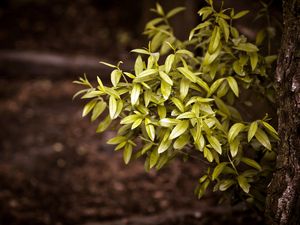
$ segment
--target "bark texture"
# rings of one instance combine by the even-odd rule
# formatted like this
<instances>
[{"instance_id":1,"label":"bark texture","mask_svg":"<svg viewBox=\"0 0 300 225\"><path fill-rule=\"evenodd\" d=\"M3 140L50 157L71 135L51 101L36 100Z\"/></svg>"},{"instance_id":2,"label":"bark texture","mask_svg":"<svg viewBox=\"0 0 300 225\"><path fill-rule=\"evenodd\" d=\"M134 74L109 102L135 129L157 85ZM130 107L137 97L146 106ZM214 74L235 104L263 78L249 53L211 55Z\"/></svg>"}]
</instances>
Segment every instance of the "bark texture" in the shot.
<instances>
[{"instance_id":1,"label":"bark texture","mask_svg":"<svg viewBox=\"0 0 300 225\"><path fill-rule=\"evenodd\" d=\"M278 99L278 115L279 135L281 140L279 144L276 166L276 170L272 181L269 186L267 199L266 212L266 223L272 225L300 225L300 0L283 0L283 14L284 28L280 52L277 65L276 76L276 84Z\"/></svg>"}]
</instances>

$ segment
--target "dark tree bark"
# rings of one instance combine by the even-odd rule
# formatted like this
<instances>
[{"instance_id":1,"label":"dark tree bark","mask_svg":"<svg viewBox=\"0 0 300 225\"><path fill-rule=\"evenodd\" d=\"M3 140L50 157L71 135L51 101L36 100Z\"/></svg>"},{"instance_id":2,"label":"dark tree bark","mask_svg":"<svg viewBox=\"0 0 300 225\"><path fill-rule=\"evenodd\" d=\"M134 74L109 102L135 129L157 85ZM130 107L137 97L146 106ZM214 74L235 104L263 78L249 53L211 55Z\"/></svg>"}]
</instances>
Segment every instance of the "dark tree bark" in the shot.
<instances>
[{"instance_id":1,"label":"dark tree bark","mask_svg":"<svg viewBox=\"0 0 300 225\"><path fill-rule=\"evenodd\" d=\"M300 0L283 0L283 15L284 29L282 39L281 48L278 59L276 73L276 86L278 98L278 120L280 141L278 149L278 153L275 172L268 191L266 210L266 222L271 225L300 225Z\"/></svg>"}]
</instances>

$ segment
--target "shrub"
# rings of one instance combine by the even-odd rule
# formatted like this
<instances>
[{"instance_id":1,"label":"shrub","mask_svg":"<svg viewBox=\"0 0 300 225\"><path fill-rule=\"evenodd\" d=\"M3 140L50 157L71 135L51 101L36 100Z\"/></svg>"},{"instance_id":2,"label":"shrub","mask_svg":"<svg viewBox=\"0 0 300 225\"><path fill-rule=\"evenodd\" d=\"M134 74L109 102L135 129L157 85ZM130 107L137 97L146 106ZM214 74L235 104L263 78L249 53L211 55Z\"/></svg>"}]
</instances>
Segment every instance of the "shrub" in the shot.
<instances>
[{"instance_id":1,"label":"shrub","mask_svg":"<svg viewBox=\"0 0 300 225\"><path fill-rule=\"evenodd\" d=\"M203 21L190 31L188 39L183 41L176 38L169 21L172 17L185 9L180 6L166 13L158 3L153 11L159 16L146 24L145 33L150 38L149 48L135 49L131 51L137 54L133 70L128 72L121 69L121 61L116 65L101 62L112 68L111 77L112 87L104 86L101 79L97 76L98 86L94 87L85 76L74 82L87 87L76 94L83 94L82 99L89 101L84 107L82 117L91 114L91 120L95 121L108 107L108 114L98 126L97 132L104 132L113 122L118 125L117 135L107 142L116 146L115 150L123 150L123 157L126 164L132 159L144 157L146 170L153 168L160 169L177 156L183 155L195 156L205 161L208 166L203 173L195 192L199 198L203 196L208 186L213 185L213 190L223 192L260 205L264 200L263 195L272 170L271 166L274 159L274 151L271 146L272 142L278 139L276 130L269 124L267 117L253 121L245 121L235 106L240 93L250 87L260 90L265 90L272 85L262 85L262 80L268 80L267 73L276 57L260 55L258 46L262 43L264 36L259 34L256 39L256 44L251 43L233 26L233 21L245 16L249 11L242 11L237 13L231 8L217 10L211 0L208 0L208 5L200 9L198 13Z\"/></svg>"}]
</instances>

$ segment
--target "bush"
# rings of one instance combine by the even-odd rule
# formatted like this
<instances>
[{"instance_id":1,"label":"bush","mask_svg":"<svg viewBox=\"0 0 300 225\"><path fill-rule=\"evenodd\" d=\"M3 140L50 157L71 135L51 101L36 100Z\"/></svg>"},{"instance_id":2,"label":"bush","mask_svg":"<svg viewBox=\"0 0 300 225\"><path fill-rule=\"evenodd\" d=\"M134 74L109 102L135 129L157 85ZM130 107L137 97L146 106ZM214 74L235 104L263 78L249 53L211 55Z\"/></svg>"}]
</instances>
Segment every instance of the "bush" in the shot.
<instances>
[{"instance_id":1,"label":"bush","mask_svg":"<svg viewBox=\"0 0 300 225\"><path fill-rule=\"evenodd\" d=\"M264 56L260 54L258 46L262 43L264 36L260 32L256 39L256 44L250 43L233 25L233 21L245 16L249 11L242 11L237 13L231 8L217 10L210 0L207 6L200 9L198 13L203 20L190 33L187 40L179 40L175 36L169 20L185 8L179 7L166 13L158 3L153 11L159 16L146 24L145 32L151 40L148 48L136 49L131 51L137 55L133 71L127 72L121 69L121 61L116 65L101 62L112 68L111 79L112 87L104 86L101 79L97 76L98 86L94 87L85 76L74 82L87 87L76 94L83 94L82 98L89 101L83 109L83 116L90 114L93 122L108 108L108 114L98 127L97 132L104 132L112 123L119 124L117 135L107 142L116 146L114 150L123 150L123 157L126 164L132 159L144 157L146 170L153 168L160 169L177 156L195 156L205 162L208 166L199 180L199 184L195 192L200 199L205 193L207 188L213 184L213 191L220 191L235 197L252 202L259 206L264 203L263 193L270 179L275 153L270 144L278 139L276 130L269 124L267 117L253 121L245 121L235 106L240 93L250 88L266 91L270 86L267 74L277 56Z\"/></svg>"}]
</instances>

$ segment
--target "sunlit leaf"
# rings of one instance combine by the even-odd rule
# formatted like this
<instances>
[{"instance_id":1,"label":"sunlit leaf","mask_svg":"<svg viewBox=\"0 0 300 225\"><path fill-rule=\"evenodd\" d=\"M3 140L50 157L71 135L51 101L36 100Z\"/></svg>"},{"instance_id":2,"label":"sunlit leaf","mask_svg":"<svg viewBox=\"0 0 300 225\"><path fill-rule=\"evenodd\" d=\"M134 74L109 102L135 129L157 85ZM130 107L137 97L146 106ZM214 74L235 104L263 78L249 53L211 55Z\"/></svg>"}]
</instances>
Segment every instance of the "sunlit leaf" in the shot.
<instances>
[{"instance_id":1,"label":"sunlit leaf","mask_svg":"<svg viewBox=\"0 0 300 225\"><path fill-rule=\"evenodd\" d=\"M174 139L181 135L186 131L189 126L189 121L187 120L183 120L179 122L178 123L174 128L171 133L169 137L170 140Z\"/></svg>"}]
</instances>

